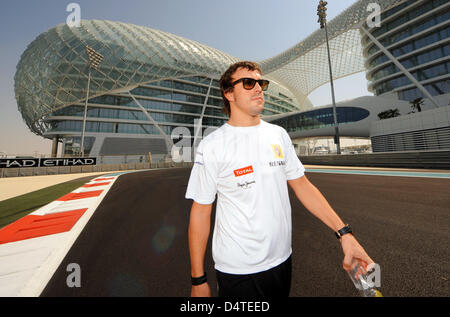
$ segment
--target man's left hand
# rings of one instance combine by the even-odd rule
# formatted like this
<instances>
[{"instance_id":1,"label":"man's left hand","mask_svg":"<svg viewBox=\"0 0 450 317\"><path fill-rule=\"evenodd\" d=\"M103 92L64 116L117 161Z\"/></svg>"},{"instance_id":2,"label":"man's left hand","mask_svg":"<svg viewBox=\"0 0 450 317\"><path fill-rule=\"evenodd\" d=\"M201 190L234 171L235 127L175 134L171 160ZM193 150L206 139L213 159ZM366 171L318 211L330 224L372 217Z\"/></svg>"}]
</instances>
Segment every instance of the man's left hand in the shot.
<instances>
[{"instance_id":1,"label":"man's left hand","mask_svg":"<svg viewBox=\"0 0 450 317\"><path fill-rule=\"evenodd\" d=\"M375 262L369 257L365 251L352 234L344 234L340 239L344 254L343 266L344 270L348 271L352 269L352 264L356 261L360 263L364 268L367 272L367 265Z\"/></svg>"}]
</instances>

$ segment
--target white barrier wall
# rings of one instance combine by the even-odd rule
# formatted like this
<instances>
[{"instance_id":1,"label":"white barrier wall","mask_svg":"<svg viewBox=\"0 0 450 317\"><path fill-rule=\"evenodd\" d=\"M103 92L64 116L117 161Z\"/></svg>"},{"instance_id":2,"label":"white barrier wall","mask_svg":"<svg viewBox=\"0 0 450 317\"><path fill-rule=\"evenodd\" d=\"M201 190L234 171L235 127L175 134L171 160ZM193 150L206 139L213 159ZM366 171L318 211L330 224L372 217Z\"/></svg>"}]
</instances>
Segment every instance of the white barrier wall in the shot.
<instances>
[{"instance_id":1,"label":"white barrier wall","mask_svg":"<svg viewBox=\"0 0 450 317\"><path fill-rule=\"evenodd\" d=\"M434 150L450 149L450 106L438 108L401 116L389 119L375 121L371 123L370 132L373 152L405 151Z\"/></svg>"}]
</instances>

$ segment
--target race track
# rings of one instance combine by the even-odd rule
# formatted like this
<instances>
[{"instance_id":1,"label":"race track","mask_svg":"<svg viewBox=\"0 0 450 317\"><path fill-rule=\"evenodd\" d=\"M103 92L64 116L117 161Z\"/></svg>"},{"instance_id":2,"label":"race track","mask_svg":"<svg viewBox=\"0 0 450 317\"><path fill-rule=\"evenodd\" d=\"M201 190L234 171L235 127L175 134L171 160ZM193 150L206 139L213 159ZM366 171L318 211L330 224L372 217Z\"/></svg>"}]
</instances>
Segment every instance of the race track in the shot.
<instances>
[{"instance_id":1,"label":"race track","mask_svg":"<svg viewBox=\"0 0 450 317\"><path fill-rule=\"evenodd\" d=\"M125 174L119 177L82 232L43 291L41 296L127 296L187 297L190 292L190 270L187 233L190 207L193 201L183 199L191 169L165 169ZM372 258L381 265L381 290L385 296L450 296L450 255L449 251L450 231L450 179L318 173L306 173L307 177L317 186L344 221L351 224L358 240ZM359 296L341 265L343 256L340 245L332 231L306 211L290 190L293 218L293 272L291 296ZM81 287L68 287L66 281L69 274L67 268L70 263L77 263L81 269ZM210 241L206 257L206 267L213 294L217 296Z\"/></svg>"}]
</instances>

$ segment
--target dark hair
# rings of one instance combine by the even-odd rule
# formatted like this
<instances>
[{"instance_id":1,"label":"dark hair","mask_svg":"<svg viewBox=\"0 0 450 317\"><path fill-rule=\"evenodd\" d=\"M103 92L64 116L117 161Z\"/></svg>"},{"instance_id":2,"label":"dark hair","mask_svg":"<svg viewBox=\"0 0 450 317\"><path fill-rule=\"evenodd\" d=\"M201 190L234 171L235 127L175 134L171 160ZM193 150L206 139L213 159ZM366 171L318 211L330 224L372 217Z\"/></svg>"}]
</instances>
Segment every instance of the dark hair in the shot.
<instances>
[{"instance_id":1,"label":"dark hair","mask_svg":"<svg viewBox=\"0 0 450 317\"><path fill-rule=\"evenodd\" d=\"M232 64L229 67L220 78L220 84L221 92L224 104L222 109L225 114L229 116L231 112L229 100L225 97L225 93L233 89L232 82L232 75L240 68L245 68L251 71L257 70L262 76L262 71L259 65L254 62L248 61L243 61Z\"/></svg>"}]
</instances>

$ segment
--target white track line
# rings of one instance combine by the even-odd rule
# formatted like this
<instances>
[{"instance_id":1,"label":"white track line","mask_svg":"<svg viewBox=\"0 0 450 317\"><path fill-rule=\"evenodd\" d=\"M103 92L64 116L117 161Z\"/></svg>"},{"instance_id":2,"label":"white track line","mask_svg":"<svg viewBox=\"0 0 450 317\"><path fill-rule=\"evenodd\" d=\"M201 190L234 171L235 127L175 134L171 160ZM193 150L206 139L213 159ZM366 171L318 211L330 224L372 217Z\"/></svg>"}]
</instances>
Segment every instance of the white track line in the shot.
<instances>
[{"instance_id":1,"label":"white track line","mask_svg":"<svg viewBox=\"0 0 450 317\"><path fill-rule=\"evenodd\" d=\"M100 182L109 182L109 185L91 187L87 188L81 187L71 193L78 193L101 190L104 190L99 196L68 201L56 201L52 202L29 215L41 215L39 216L80 209L87 208L83 215L77 221L70 231L56 234L48 235L31 239L13 242L0 245L0 296L36 297L40 295L87 223L116 180L121 175L116 175L113 179ZM86 184L93 184L98 183L94 180ZM105 178L108 176L101 176L97 178Z\"/></svg>"}]
</instances>

